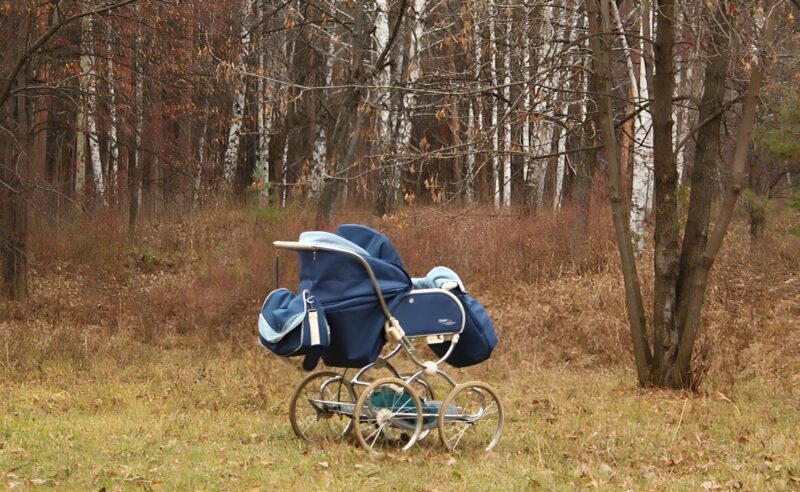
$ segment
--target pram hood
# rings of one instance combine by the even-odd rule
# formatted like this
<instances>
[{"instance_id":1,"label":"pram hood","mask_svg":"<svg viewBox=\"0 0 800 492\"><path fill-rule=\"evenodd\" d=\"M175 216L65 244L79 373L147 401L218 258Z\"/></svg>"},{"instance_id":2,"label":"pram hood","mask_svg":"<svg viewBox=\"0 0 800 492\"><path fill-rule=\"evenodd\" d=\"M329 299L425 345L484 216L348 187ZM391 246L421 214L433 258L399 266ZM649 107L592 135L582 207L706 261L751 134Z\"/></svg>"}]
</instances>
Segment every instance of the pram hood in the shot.
<instances>
[{"instance_id":1,"label":"pram hood","mask_svg":"<svg viewBox=\"0 0 800 492\"><path fill-rule=\"evenodd\" d=\"M404 270L405 268L399 254L387 236L365 226L357 224L343 224L336 230L336 235L345 239L365 250L369 256L382 259Z\"/></svg>"},{"instance_id":2,"label":"pram hood","mask_svg":"<svg viewBox=\"0 0 800 492\"><path fill-rule=\"evenodd\" d=\"M311 231L302 233L298 242L322 248L318 251L298 251L300 259L300 290L309 289L329 312L375 302L377 297L368 273L361 262L360 257L369 265L387 302L391 305L391 299L411 289L411 280L403 267L398 254L387 238L381 233L360 225L342 225L336 234L320 231Z\"/></svg>"}]
</instances>

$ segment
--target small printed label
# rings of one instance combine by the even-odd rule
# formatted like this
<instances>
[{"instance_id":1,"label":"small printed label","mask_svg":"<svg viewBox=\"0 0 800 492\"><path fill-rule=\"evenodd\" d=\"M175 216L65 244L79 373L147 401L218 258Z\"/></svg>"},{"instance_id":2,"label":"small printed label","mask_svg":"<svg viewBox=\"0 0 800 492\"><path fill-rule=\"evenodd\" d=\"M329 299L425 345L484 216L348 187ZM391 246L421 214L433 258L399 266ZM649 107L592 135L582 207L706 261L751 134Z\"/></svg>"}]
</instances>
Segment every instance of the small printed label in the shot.
<instances>
[{"instance_id":1,"label":"small printed label","mask_svg":"<svg viewBox=\"0 0 800 492\"><path fill-rule=\"evenodd\" d=\"M455 324L455 321L445 318L440 318L439 320L438 318L438 323L445 326L451 326Z\"/></svg>"}]
</instances>

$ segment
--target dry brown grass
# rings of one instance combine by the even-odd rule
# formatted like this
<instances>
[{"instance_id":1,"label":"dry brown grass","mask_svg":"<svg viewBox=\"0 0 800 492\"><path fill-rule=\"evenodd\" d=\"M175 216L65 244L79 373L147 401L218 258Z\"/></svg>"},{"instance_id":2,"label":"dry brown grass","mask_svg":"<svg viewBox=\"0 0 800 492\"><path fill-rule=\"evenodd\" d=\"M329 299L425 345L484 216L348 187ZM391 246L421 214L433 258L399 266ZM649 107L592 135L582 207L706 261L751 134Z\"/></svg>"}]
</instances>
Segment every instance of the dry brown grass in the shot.
<instances>
[{"instance_id":1,"label":"dry brown grass","mask_svg":"<svg viewBox=\"0 0 800 492\"><path fill-rule=\"evenodd\" d=\"M126 236L123 217L108 215L34 234L31 300L23 304L3 304L2 324L6 366L21 374L50 358L91 352L88 341L122 332L144 343L163 344L179 335L213 342L223 340L246 346L253 340L255 314L266 293L274 287L274 239L295 239L301 231L312 228L313 217L308 213L221 208L199 216L147 224L133 244ZM631 357L624 311L621 277L605 208L597 207L584 242L579 248L569 244L574 220L570 213L495 216L481 210L463 216L442 211L410 210L382 221L358 210L340 213L339 223L360 222L376 227L391 237L412 275L422 275L435 265L447 265L458 271L471 291L488 306L503 340L498 350L509 363L530 358L549 364L568 364L580 367L627 366ZM701 344L710 345L710 374L713 384L730 388L739 378L790 376L798 373L800 281L797 276L800 241L786 232L793 218L778 219L774 234L755 247L750 245L743 224L734 226L713 274L705 309ZM297 276L293 254L282 253L282 284L292 286ZM645 299L651 298L651 259L647 254L639 261ZM41 343L31 344L42 333Z\"/></svg>"}]
</instances>

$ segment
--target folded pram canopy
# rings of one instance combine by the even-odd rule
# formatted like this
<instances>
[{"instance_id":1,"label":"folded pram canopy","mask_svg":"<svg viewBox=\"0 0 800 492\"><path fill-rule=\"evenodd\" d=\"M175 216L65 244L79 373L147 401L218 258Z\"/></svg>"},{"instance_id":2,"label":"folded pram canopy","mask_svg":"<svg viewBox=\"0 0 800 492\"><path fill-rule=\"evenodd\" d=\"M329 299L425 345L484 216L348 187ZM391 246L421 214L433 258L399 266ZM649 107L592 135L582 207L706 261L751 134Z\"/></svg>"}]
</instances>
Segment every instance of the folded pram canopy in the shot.
<instances>
[{"instance_id":1,"label":"folded pram canopy","mask_svg":"<svg viewBox=\"0 0 800 492\"><path fill-rule=\"evenodd\" d=\"M496 343L495 330L483 307L476 301L467 295L460 278L451 270L444 267L434 268L426 277L412 280L406 272L399 254L386 236L365 226L353 224L339 226L335 234L319 231L303 232L297 242L320 249L312 250L297 250L300 262L300 291L314 296L327 321L330 335L329 344L322 352L322 357L327 365L335 367L361 367L374 361L378 356L385 341L383 328L386 320L368 272L362 263L362 259L370 266L390 312L413 293L412 289L439 288L446 282L454 281L459 286L451 291L463 306L466 318L461 338L447 362L458 367L476 364L488 358ZM274 352L279 352L267 342L302 325L303 313L297 309L302 305L294 296L282 294L268 296L263 306L259 321L259 332L261 343ZM449 346L449 342L430 345L438 355L444 354ZM426 313L435 318L437 312ZM302 355L302 350L291 355Z\"/></svg>"}]
</instances>

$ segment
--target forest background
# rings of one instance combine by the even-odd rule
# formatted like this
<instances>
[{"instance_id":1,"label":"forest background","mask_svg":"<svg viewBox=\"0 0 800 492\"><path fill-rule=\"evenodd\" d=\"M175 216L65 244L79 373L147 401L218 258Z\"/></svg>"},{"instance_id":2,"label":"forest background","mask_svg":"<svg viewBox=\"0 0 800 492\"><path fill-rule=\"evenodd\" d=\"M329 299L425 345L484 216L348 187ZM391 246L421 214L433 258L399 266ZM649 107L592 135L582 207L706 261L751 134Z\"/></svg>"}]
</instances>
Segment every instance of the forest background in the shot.
<instances>
[{"instance_id":1,"label":"forest background","mask_svg":"<svg viewBox=\"0 0 800 492\"><path fill-rule=\"evenodd\" d=\"M797 425L800 225L798 219L800 109L796 4L790 1L651 2L358 0L348 1L0 1L0 261L4 300L0 302L3 414L0 423L0 475L7 487L76 486L243 488L275 474L291 488L302 475L331 488L366 482L433 490L449 484L514 487L572 485L791 488L800 480L797 445L790 436ZM367 223L389 234L415 276L440 263L453 267L491 311L502 341L492 362L468 372L498 385L511 410L509 434L486 471L476 455L451 463L434 446L382 470L345 446L299 453L281 413L297 377L254 346L254 312L274 283L272 241L345 222ZM706 282L686 366L678 364L684 314L659 317L671 291L680 306L684 265L699 257L730 207L730 230ZM635 290L625 264L625 246L639 271ZM653 385L687 387L695 394L637 388ZM658 246L674 244L675 262ZM663 339L674 347L654 357Z\"/></svg>"}]
</instances>

